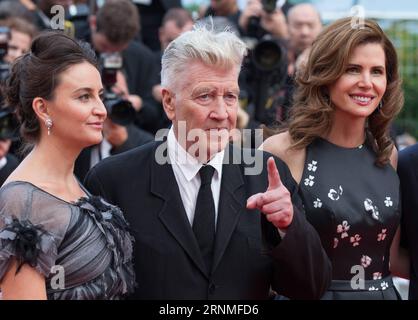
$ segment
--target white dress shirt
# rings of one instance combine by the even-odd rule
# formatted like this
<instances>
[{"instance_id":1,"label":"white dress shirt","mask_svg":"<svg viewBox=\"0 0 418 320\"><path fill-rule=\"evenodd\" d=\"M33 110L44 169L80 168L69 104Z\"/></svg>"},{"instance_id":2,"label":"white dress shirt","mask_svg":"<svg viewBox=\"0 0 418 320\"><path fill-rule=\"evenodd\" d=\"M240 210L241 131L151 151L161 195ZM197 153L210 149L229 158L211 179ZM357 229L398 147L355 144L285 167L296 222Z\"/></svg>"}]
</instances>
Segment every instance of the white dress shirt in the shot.
<instances>
[{"instance_id":1,"label":"white dress shirt","mask_svg":"<svg viewBox=\"0 0 418 320\"><path fill-rule=\"evenodd\" d=\"M181 198L190 224L193 225L196 204L197 198L201 183L199 171L203 164L199 162L196 158L189 154L178 142L174 134L173 127L169 131L167 139L168 155L179 189ZM215 227L218 216L218 209L222 176L222 165L225 151L223 150L217 154L206 164L213 166L215 169L211 184L211 188L214 200L215 210Z\"/></svg>"},{"instance_id":2,"label":"white dress shirt","mask_svg":"<svg viewBox=\"0 0 418 320\"><path fill-rule=\"evenodd\" d=\"M100 144L93 146L91 150L90 163L90 168L92 168L103 159L107 158L111 155L110 152L112 148L112 145L104 138Z\"/></svg>"}]
</instances>

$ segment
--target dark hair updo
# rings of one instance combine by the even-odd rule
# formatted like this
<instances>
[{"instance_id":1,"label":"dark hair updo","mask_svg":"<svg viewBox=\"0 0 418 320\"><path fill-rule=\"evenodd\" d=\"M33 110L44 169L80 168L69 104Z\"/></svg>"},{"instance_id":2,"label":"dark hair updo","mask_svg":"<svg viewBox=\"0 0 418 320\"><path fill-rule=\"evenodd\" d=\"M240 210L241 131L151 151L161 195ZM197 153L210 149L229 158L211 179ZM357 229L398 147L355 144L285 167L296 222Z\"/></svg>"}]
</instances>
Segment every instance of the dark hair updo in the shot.
<instances>
[{"instance_id":1,"label":"dark hair updo","mask_svg":"<svg viewBox=\"0 0 418 320\"><path fill-rule=\"evenodd\" d=\"M20 134L26 141L34 143L38 142L40 135L40 123L32 107L33 98L39 97L49 100L54 98L55 89L59 84L60 79L59 75L70 67L80 63L87 62L98 68L95 54L89 44L77 41L61 32L57 31L47 31L39 35L33 40L30 51L16 60L12 66L11 74L6 82L5 89L5 95L8 105L14 108L21 123Z\"/></svg>"}]
</instances>

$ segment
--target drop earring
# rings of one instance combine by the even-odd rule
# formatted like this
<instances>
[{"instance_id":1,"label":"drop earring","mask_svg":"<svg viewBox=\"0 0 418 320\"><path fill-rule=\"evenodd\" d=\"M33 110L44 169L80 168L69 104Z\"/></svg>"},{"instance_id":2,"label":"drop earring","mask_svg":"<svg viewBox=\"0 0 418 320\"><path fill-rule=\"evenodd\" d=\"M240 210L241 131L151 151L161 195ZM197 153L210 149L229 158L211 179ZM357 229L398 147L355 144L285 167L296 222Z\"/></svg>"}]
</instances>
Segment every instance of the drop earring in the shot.
<instances>
[{"instance_id":1,"label":"drop earring","mask_svg":"<svg viewBox=\"0 0 418 320\"><path fill-rule=\"evenodd\" d=\"M53 124L52 120L49 116L45 121L45 124L47 128L47 132L48 136L50 135L52 126Z\"/></svg>"}]
</instances>

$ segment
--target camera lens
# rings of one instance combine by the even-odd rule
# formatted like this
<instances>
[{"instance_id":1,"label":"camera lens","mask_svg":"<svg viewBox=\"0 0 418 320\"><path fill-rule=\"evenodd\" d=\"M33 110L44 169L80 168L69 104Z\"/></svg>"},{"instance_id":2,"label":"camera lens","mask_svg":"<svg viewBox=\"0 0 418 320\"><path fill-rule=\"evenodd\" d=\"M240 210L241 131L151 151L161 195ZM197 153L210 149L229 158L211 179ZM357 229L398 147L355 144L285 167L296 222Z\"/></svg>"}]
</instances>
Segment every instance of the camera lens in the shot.
<instances>
[{"instance_id":1,"label":"camera lens","mask_svg":"<svg viewBox=\"0 0 418 320\"><path fill-rule=\"evenodd\" d=\"M129 101L116 97L111 99L105 99L104 103L107 110L109 118L115 123L124 126L132 124L135 118L135 111L132 105Z\"/></svg>"},{"instance_id":2,"label":"camera lens","mask_svg":"<svg viewBox=\"0 0 418 320\"><path fill-rule=\"evenodd\" d=\"M254 49L253 58L254 56L254 62L257 68L263 71L271 71L279 67L280 67L282 58L282 50L280 46L276 42L267 40L268 41L263 41L258 44Z\"/></svg>"}]
</instances>

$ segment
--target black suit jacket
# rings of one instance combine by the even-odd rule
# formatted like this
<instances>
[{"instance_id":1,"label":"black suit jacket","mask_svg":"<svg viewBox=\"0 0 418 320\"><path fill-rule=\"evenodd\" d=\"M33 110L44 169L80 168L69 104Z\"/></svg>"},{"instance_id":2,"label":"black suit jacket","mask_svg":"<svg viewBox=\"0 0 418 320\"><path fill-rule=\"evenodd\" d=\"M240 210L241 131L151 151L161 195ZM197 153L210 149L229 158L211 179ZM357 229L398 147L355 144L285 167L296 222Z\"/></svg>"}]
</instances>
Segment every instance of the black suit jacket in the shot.
<instances>
[{"instance_id":1,"label":"black suit jacket","mask_svg":"<svg viewBox=\"0 0 418 320\"><path fill-rule=\"evenodd\" d=\"M132 124L127 126L128 138L123 144L118 147L113 147L110 151L110 155L115 155L145 144L153 140L153 136L149 133L137 127ZM74 169L74 173L80 181L83 181L87 173L90 169L91 161L91 153L93 146L82 149L80 154L77 158L75 162Z\"/></svg>"},{"instance_id":2,"label":"black suit jacket","mask_svg":"<svg viewBox=\"0 0 418 320\"><path fill-rule=\"evenodd\" d=\"M19 160L13 155L9 153L9 154L6 155L7 162L5 166L4 167L0 169L0 186L2 186L12 172L16 169L19 164Z\"/></svg>"},{"instance_id":3,"label":"black suit jacket","mask_svg":"<svg viewBox=\"0 0 418 320\"><path fill-rule=\"evenodd\" d=\"M276 161L283 182L289 190L296 205L293 221L287 230L285 237L281 240L276 228L257 211L245 209L248 196L267 190L268 180L266 168L267 154L262 154L263 167L261 175L244 175L245 164L224 164L223 167L213 265L210 275L206 273L203 258L184 209L171 164L158 165L155 159L156 150L161 151L167 144L159 142L152 142L123 154L105 159L90 171L86 178L86 186L92 193L101 195L122 209L133 230L135 238L134 260L138 286L133 298L152 299L267 299L270 286L279 293L291 298L320 298L330 283L331 275L331 265L322 247L317 233L307 221L300 207L301 202L297 194L297 187L286 165L280 159ZM230 153L242 151L230 147Z\"/></svg>"},{"instance_id":4,"label":"black suit jacket","mask_svg":"<svg viewBox=\"0 0 418 320\"><path fill-rule=\"evenodd\" d=\"M401 233L401 245L408 248L411 261L410 272L410 276L409 299L418 300L418 144L401 151L399 155L398 168L398 173L400 177L402 202Z\"/></svg>"}]
</instances>

